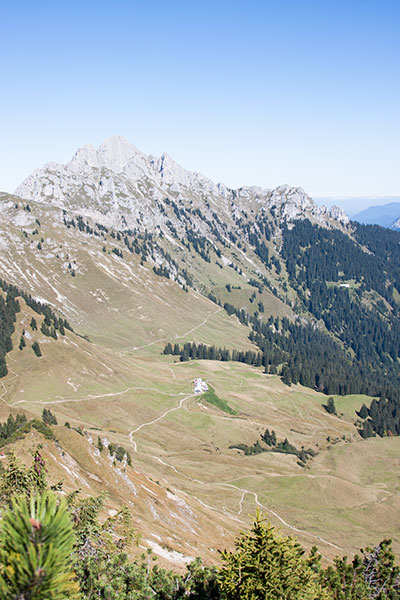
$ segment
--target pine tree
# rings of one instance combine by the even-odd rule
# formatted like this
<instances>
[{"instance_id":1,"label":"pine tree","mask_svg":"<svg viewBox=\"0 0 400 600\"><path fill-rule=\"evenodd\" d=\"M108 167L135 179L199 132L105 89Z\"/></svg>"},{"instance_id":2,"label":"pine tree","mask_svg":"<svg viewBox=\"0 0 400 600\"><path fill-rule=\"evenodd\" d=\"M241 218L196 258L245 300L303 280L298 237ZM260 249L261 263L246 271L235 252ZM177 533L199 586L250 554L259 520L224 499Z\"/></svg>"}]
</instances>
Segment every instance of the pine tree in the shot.
<instances>
[{"instance_id":1,"label":"pine tree","mask_svg":"<svg viewBox=\"0 0 400 600\"><path fill-rule=\"evenodd\" d=\"M173 351L171 343L167 343L163 351L164 356L165 355L168 355L173 353Z\"/></svg>"},{"instance_id":2,"label":"pine tree","mask_svg":"<svg viewBox=\"0 0 400 600\"><path fill-rule=\"evenodd\" d=\"M42 355L39 344L38 342L34 342L32 345L32 349L36 355L36 356L41 357Z\"/></svg>"},{"instance_id":3,"label":"pine tree","mask_svg":"<svg viewBox=\"0 0 400 600\"><path fill-rule=\"evenodd\" d=\"M60 600L66 598L77 598L78 584L74 581L70 557L73 547L72 525L63 500L58 504L54 495L47 492L42 495L32 496L29 501L25 496L14 499L12 507L4 515L1 523L0 540L0 562L3 567L0 574L0 597L4 600Z\"/></svg>"},{"instance_id":4,"label":"pine tree","mask_svg":"<svg viewBox=\"0 0 400 600\"><path fill-rule=\"evenodd\" d=\"M337 413L333 397L329 397L328 400L327 405L324 405L325 410L330 414L338 415L337 414Z\"/></svg>"},{"instance_id":5,"label":"pine tree","mask_svg":"<svg viewBox=\"0 0 400 600\"><path fill-rule=\"evenodd\" d=\"M291 374L290 370L288 366L284 366L282 372L282 374L281 379L283 383L289 386L291 386L292 381Z\"/></svg>"},{"instance_id":6,"label":"pine tree","mask_svg":"<svg viewBox=\"0 0 400 600\"><path fill-rule=\"evenodd\" d=\"M57 425L57 419L55 415L49 409L45 408L44 408L42 412L42 418L43 422L49 425Z\"/></svg>"},{"instance_id":7,"label":"pine tree","mask_svg":"<svg viewBox=\"0 0 400 600\"><path fill-rule=\"evenodd\" d=\"M303 558L304 551L296 540L290 537L279 536L274 528L265 522L257 511L257 516L250 532L243 534L236 540L236 552L224 551L220 552L223 564L219 574L220 587L228 600L280 600L284 599L311 600L321 600L329 597L321 588L317 581L316 575L309 565L307 560Z\"/></svg>"},{"instance_id":8,"label":"pine tree","mask_svg":"<svg viewBox=\"0 0 400 600\"><path fill-rule=\"evenodd\" d=\"M359 432L362 438L365 439L369 438L374 436L374 433L372 425L370 420L369 419L365 421L364 422L362 428Z\"/></svg>"},{"instance_id":9,"label":"pine tree","mask_svg":"<svg viewBox=\"0 0 400 600\"><path fill-rule=\"evenodd\" d=\"M24 335L21 335L19 346L19 350L22 350L26 345L25 339Z\"/></svg>"}]
</instances>

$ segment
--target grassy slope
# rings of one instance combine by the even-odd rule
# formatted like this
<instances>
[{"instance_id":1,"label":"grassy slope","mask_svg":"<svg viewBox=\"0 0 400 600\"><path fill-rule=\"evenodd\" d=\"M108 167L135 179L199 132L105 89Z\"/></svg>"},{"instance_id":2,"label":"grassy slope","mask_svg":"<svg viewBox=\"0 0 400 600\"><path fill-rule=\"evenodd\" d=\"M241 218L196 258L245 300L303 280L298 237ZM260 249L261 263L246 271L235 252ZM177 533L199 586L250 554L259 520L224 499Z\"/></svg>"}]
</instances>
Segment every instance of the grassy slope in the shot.
<instances>
[{"instance_id":1,"label":"grassy slope","mask_svg":"<svg viewBox=\"0 0 400 600\"><path fill-rule=\"evenodd\" d=\"M275 524L287 523L286 532L296 533L306 545L318 544L325 555L331 556L340 551L351 552L359 546L377 542L383 536L394 536L396 529L396 497L398 483L392 469L399 443L397 439L360 441L350 418L330 416L322 407L327 398L302 386L285 387L277 377L264 375L261 370L243 364L197 361L185 363L175 362L174 357L160 355L162 345L155 345L153 356L119 354L104 350L68 334L78 348L71 354L66 343L50 341L54 349L41 359L29 356L32 368L7 377L3 383L15 386L10 402L39 416L45 403L57 416L60 424L67 420L90 431L94 440L100 434L131 449L136 471L185 497L196 513L204 511L204 530L209 536L210 520L215 513L223 524L213 538L219 548L231 542L234 533L249 522L248 514L254 514L258 501ZM279 440L286 437L299 448L303 445L320 451L304 470L298 466L296 457L270 453L247 457L239 451L228 449L233 442L254 443L266 428L275 429ZM191 394L194 376L201 377L211 384L218 396L226 401L238 414L230 416ZM183 530L172 537L160 524L155 533L174 547L188 553L178 542ZM73 442L70 454L83 465L83 472L97 474ZM140 517L142 508L137 507L136 518L143 521L140 526L148 536L152 527L149 513ZM210 559L206 538L198 532L198 551ZM341 399L340 411L347 413L346 402L354 409L355 397ZM117 480L106 485L114 487L115 504L122 501ZM61 357L63 351L64 368L57 366ZM113 371L104 373L101 362ZM88 445L86 441L78 436L78 442ZM28 394L29 401L20 402ZM84 366L78 367L84 356ZM364 397L356 401L361 405Z\"/></svg>"},{"instance_id":2,"label":"grassy slope","mask_svg":"<svg viewBox=\"0 0 400 600\"><path fill-rule=\"evenodd\" d=\"M54 448L47 450L56 476L65 475L71 488L80 484L90 494L106 487L110 494L110 507L128 501L143 534L190 555L199 553L211 560L214 555L208 540L219 548L231 544L237 530L247 525L259 502L276 525L286 521L285 532L295 532L306 545L317 543L326 555L351 551L389 536L396 538L398 480L395 466L399 448L399 439L361 441L353 425L354 411L365 401L365 397L334 398L342 419L327 414L321 406L327 398L301 386L285 387L277 377L263 375L262 370L235 363L198 362L180 363L160 354L166 341L195 341L241 349L254 349L247 339L247 329L196 292L185 293L173 283L141 268L135 255L123 261L116 256L102 253L97 240L78 233L66 241L64 226L48 226L42 251L36 251L37 236L24 237L9 217L7 255L0 255L4 277L54 302L80 332L88 334L95 344L69 333L56 342L37 333L44 357L37 359L30 348L17 350L20 334L30 321L31 311L23 305L14 339L14 349L8 357L10 373L2 382L0 414L4 419L10 407L40 415L44 405L48 405L62 423L66 420L90 430L94 440L99 433L132 449L138 497L104 464L95 462L86 439L61 427L58 434L68 456L79 465L75 475L68 474ZM302 470L295 457L271 453L245 457L240 451L228 449L231 443L253 444L267 427L276 431L279 441L287 436L297 447L312 447L321 453ZM192 396L192 379L198 375L210 383L218 396L238 413L231 416ZM215 267L212 277L222 289L232 272L231 281L243 288L225 295L239 294L244 307L253 290L236 273ZM287 307L264 291L263 298L267 314L286 314ZM192 513L167 496L167 488L175 490L188 504ZM71 277L64 264L68 260L76 261L76 277ZM25 454L28 443L19 443L19 451ZM186 513L185 521L177 506Z\"/></svg>"}]
</instances>

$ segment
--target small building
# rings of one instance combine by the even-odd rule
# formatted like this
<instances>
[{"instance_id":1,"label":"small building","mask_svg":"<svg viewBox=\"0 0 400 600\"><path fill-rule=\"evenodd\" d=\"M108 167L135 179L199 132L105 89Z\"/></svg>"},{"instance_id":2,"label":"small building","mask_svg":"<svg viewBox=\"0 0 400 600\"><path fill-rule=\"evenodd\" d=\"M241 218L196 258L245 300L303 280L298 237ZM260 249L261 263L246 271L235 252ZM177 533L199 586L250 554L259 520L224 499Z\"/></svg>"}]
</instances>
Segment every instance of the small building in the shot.
<instances>
[{"instance_id":1,"label":"small building","mask_svg":"<svg viewBox=\"0 0 400 600\"><path fill-rule=\"evenodd\" d=\"M201 394L208 391L208 387L207 383L200 378L195 378L193 381L194 389L194 393L197 394Z\"/></svg>"}]
</instances>

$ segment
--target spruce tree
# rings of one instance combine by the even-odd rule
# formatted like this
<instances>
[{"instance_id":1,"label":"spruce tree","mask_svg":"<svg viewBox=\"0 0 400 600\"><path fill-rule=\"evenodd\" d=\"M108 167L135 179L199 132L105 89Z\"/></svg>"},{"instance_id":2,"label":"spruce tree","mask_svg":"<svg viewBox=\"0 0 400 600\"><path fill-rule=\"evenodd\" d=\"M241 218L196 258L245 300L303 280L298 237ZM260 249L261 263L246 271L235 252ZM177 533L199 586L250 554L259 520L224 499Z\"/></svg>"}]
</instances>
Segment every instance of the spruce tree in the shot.
<instances>
[{"instance_id":1,"label":"spruce tree","mask_svg":"<svg viewBox=\"0 0 400 600\"><path fill-rule=\"evenodd\" d=\"M280 600L284 599L297 600L321 600L329 598L317 582L317 576L303 557L304 551L298 542L290 537L279 536L274 528L265 522L258 511L250 533L242 533L236 542L236 548L235 552L225 551L220 552L223 564L218 576L221 590L225 595L227 600Z\"/></svg>"},{"instance_id":2,"label":"spruce tree","mask_svg":"<svg viewBox=\"0 0 400 600\"><path fill-rule=\"evenodd\" d=\"M58 600L68 598L77 598L78 586L74 579L70 558L73 548L73 540L72 526L64 500L58 503L54 495L47 492L42 495L32 496L29 500L23 496L13 500L12 507L3 516L0 533L0 562L3 568L0 573L0 597L4 600Z\"/></svg>"},{"instance_id":3,"label":"spruce tree","mask_svg":"<svg viewBox=\"0 0 400 600\"><path fill-rule=\"evenodd\" d=\"M42 355L39 344L38 342L34 342L32 345L32 349L34 352L36 356L41 357Z\"/></svg>"},{"instance_id":4,"label":"spruce tree","mask_svg":"<svg viewBox=\"0 0 400 600\"><path fill-rule=\"evenodd\" d=\"M337 413L333 397L329 397L328 400L327 405L324 406L325 410L330 414L332 414L336 415Z\"/></svg>"},{"instance_id":5,"label":"spruce tree","mask_svg":"<svg viewBox=\"0 0 400 600\"><path fill-rule=\"evenodd\" d=\"M365 419L367 418L369 413L368 410L367 405L366 407L365 403L364 403L361 408L359 412L358 411L358 416L363 419Z\"/></svg>"}]
</instances>

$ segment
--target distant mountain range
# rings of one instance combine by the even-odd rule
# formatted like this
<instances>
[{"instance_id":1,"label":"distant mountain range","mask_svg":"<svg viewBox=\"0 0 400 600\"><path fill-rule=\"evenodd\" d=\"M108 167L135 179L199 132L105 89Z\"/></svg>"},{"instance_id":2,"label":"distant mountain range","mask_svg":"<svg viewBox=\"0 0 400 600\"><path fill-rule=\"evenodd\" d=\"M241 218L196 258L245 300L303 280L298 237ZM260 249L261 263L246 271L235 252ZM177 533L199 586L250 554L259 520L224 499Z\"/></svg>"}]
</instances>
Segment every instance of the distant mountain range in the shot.
<instances>
[{"instance_id":1,"label":"distant mountain range","mask_svg":"<svg viewBox=\"0 0 400 600\"><path fill-rule=\"evenodd\" d=\"M400 229L400 224L399 220L400 216L400 202L391 202L383 205L372 206L358 213L352 217L353 220L365 224L375 224L394 229Z\"/></svg>"}]
</instances>

